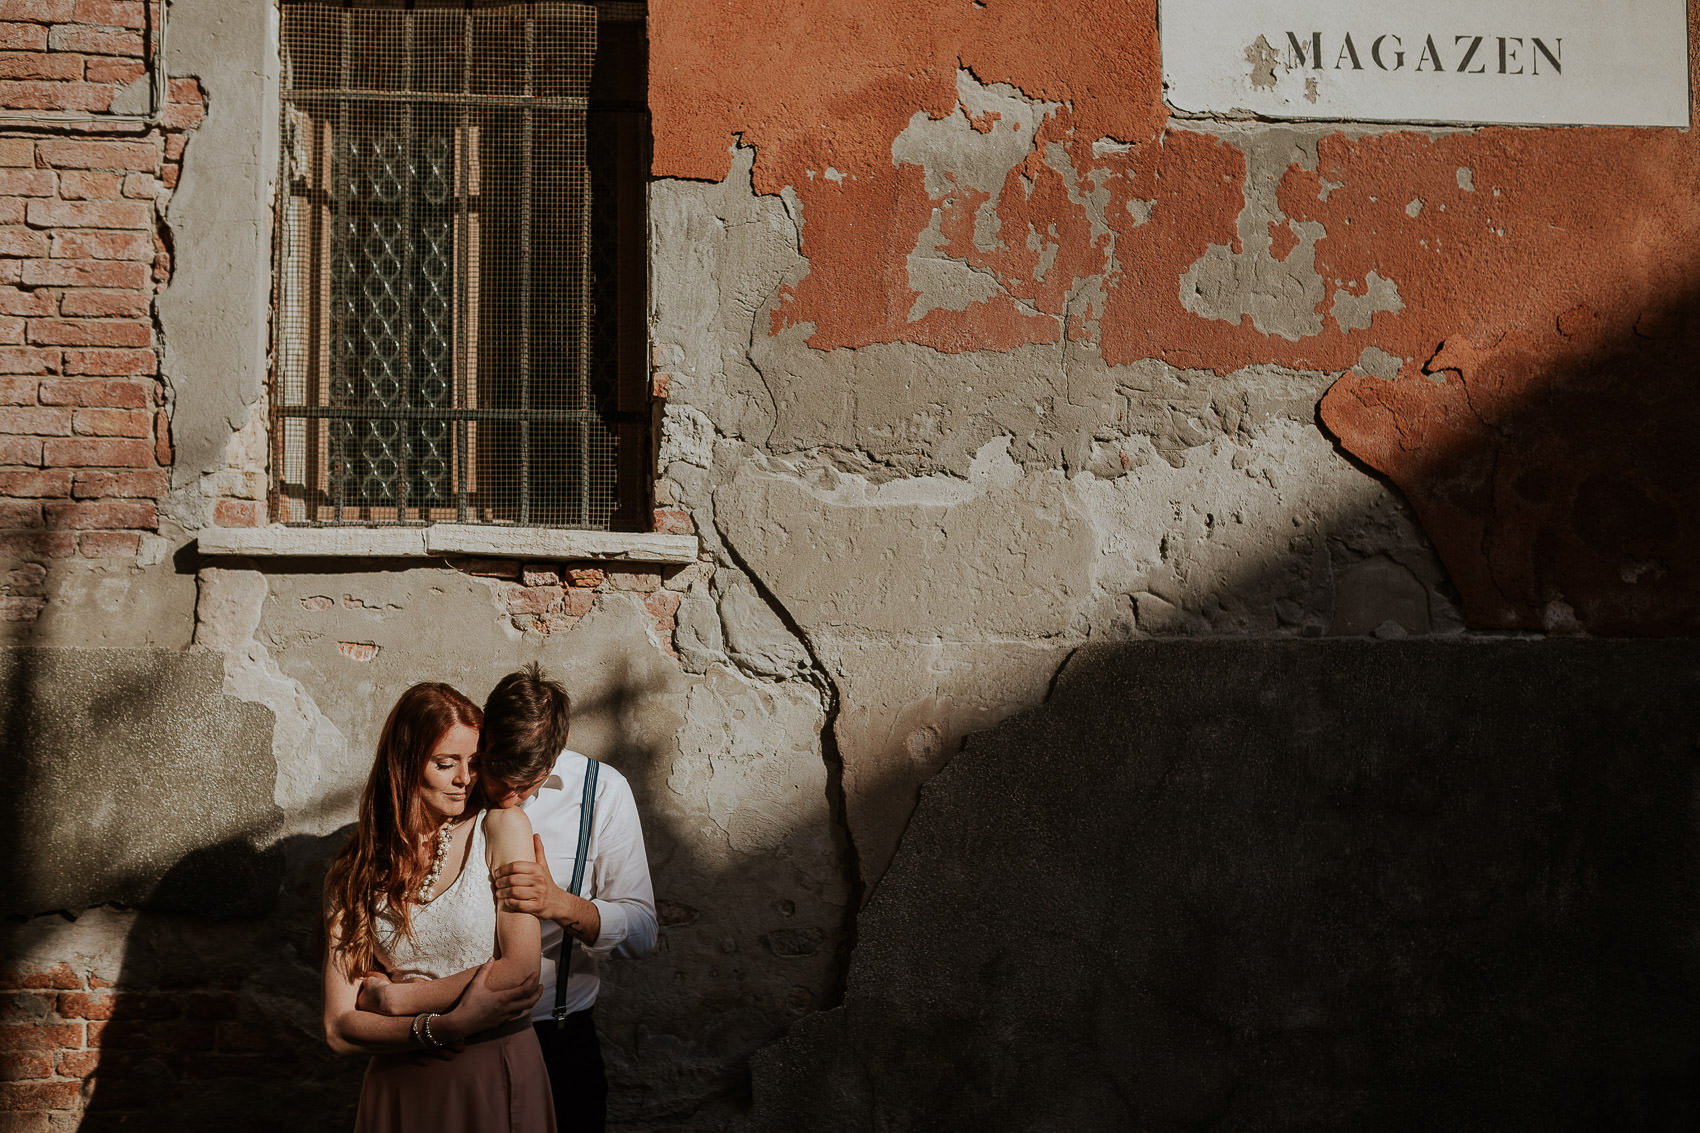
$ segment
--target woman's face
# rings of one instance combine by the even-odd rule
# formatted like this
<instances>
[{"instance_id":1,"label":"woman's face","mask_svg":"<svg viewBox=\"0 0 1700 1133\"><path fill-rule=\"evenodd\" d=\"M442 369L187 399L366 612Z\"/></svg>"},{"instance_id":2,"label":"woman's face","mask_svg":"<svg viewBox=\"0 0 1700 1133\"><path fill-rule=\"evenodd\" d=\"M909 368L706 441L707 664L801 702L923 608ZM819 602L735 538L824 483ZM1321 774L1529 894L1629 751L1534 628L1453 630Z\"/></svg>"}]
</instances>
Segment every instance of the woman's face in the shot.
<instances>
[{"instance_id":1,"label":"woman's face","mask_svg":"<svg viewBox=\"0 0 1700 1133\"><path fill-rule=\"evenodd\" d=\"M469 791L476 778L476 751L479 732L471 727L457 723L440 737L427 758L420 789L424 807L435 825L464 813Z\"/></svg>"}]
</instances>

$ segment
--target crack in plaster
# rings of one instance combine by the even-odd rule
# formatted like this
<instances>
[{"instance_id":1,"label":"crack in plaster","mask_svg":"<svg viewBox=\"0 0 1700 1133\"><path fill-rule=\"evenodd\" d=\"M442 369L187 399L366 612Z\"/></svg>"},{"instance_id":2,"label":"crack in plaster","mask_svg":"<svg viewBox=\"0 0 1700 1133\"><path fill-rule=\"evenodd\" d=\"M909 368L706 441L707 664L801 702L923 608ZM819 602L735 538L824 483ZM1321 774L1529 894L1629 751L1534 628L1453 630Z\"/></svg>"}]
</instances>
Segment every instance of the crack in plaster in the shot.
<instances>
[{"instance_id":1,"label":"crack in plaster","mask_svg":"<svg viewBox=\"0 0 1700 1133\"><path fill-rule=\"evenodd\" d=\"M278 768L273 801L289 818L289 827L278 834L303 833L318 835L332 833L342 825L326 804L326 785L338 779L338 770L350 767L347 738L320 709L302 683L285 674L257 635L268 590L266 577L258 571L206 568L199 572L194 646L219 651L224 661L224 691L231 696L268 707L274 714L273 753ZM349 791L358 791L358 782L349 781Z\"/></svg>"}]
</instances>

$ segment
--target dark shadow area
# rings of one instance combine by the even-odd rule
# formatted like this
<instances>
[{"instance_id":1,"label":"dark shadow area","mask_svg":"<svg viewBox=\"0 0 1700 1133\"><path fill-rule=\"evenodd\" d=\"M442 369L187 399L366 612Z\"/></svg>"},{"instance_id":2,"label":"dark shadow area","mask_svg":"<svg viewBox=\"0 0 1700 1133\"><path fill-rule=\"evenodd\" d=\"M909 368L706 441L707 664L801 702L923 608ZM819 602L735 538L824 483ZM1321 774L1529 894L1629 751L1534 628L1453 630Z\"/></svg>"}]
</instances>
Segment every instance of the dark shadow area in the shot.
<instances>
[{"instance_id":1,"label":"dark shadow area","mask_svg":"<svg viewBox=\"0 0 1700 1133\"><path fill-rule=\"evenodd\" d=\"M844 1008L812 1016L757 1059L753 1129L1551 1130L1690 1129L1700 1122L1700 960L1692 927L1700 917L1700 646L1693 642L1170 641L1085 649L1072 660L1049 702L984 733L927 786L894 863L863 915Z\"/></svg>"},{"instance_id":2,"label":"dark shadow area","mask_svg":"<svg viewBox=\"0 0 1700 1133\"><path fill-rule=\"evenodd\" d=\"M109 995L91 997L90 1028L99 1026L98 1062L91 1074L92 1091L78 1128L88 1133L113 1129L293 1131L352 1127L363 1061L335 1057L322 1042L317 969L324 949L318 906L325 862L347 836L347 829L325 837L292 836L258 854L241 839L189 853L160 881L154 901L140 909L125 940L122 972ZM241 893L229 916L209 915L204 907L208 890ZM252 877L272 869L270 885L255 885Z\"/></svg>"}]
</instances>

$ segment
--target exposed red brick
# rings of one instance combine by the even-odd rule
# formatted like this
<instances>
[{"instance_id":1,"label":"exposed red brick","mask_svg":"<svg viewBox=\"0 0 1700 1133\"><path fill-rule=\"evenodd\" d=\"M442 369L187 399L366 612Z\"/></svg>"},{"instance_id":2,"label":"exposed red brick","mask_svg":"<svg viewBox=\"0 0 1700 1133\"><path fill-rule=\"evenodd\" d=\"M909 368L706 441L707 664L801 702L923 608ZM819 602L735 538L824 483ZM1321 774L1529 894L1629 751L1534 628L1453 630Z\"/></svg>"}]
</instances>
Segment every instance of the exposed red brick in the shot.
<instances>
[{"instance_id":1,"label":"exposed red brick","mask_svg":"<svg viewBox=\"0 0 1700 1133\"><path fill-rule=\"evenodd\" d=\"M588 588L594 588L600 586L605 580L605 572L597 568L581 568L579 569L569 569L566 573L568 584L573 587Z\"/></svg>"},{"instance_id":2,"label":"exposed red brick","mask_svg":"<svg viewBox=\"0 0 1700 1133\"><path fill-rule=\"evenodd\" d=\"M0 1023L45 1023L53 1012L57 994L50 992L14 992L0 994ZM28 570L8 571L8 580L13 585L36 585L45 577L45 569L38 564L27 564Z\"/></svg>"},{"instance_id":3,"label":"exposed red brick","mask_svg":"<svg viewBox=\"0 0 1700 1133\"><path fill-rule=\"evenodd\" d=\"M55 530L109 530L138 529L153 530L157 528L157 506L152 500L106 500L46 503L44 510L48 526Z\"/></svg>"},{"instance_id":4,"label":"exposed red brick","mask_svg":"<svg viewBox=\"0 0 1700 1133\"><path fill-rule=\"evenodd\" d=\"M82 1023L56 1023L0 1026L0 1050L16 1050L35 1051L82 1047L84 1040L84 1029Z\"/></svg>"},{"instance_id":5,"label":"exposed red brick","mask_svg":"<svg viewBox=\"0 0 1700 1133\"><path fill-rule=\"evenodd\" d=\"M13 316L50 317L57 314L57 304L53 293L42 289L28 290L7 286L0 286L0 314Z\"/></svg>"},{"instance_id":6,"label":"exposed red brick","mask_svg":"<svg viewBox=\"0 0 1700 1133\"><path fill-rule=\"evenodd\" d=\"M0 405L32 405L37 403L40 383L38 378L31 377L0 377Z\"/></svg>"},{"instance_id":7,"label":"exposed red brick","mask_svg":"<svg viewBox=\"0 0 1700 1133\"><path fill-rule=\"evenodd\" d=\"M557 571L550 569L528 567L522 569L521 581L526 587L547 586L559 586L561 581Z\"/></svg>"},{"instance_id":8,"label":"exposed red brick","mask_svg":"<svg viewBox=\"0 0 1700 1133\"><path fill-rule=\"evenodd\" d=\"M34 51L0 52L0 80L50 80L59 81L78 80L84 78L84 61L80 56L67 54L51 54Z\"/></svg>"},{"instance_id":9,"label":"exposed red brick","mask_svg":"<svg viewBox=\"0 0 1700 1133\"><path fill-rule=\"evenodd\" d=\"M610 564L606 571L609 588L616 590L645 592L661 588L661 577L658 569L643 567Z\"/></svg>"},{"instance_id":10,"label":"exposed red brick","mask_svg":"<svg viewBox=\"0 0 1700 1133\"><path fill-rule=\"evenodd\" d=\"M74 473L72 496L78 499L103 498L162 498L169 488L169 475L163 468L131 472L79 471Z\"/></svg>"},{"instance_id":11,"label":"exposed red brick","mask_svg":"<svg viewBox=\"0 0 1700 1133\"><path fill-rule=\"evenodd\" d=\"M73 20L74 0L0 0L0 20L10 20L31 21L39 23L58 23Z\"/></svg>"},{"instance_id":12,"label":"exposed red brick","mask_svg":"<svg viewBox=\"0 0 1700 1133\"><path fill-rule=\"evenodd\" d=\"M140 534L126 532L100 531L83 533L78 539L78 550L84 558L134 558L140 551Z\"/></svg>"},{"instance_id":13,"label":"exposed red brick","mask_svg":"<svg viewBox=\"0 0 1700 1133\"><path fill-rule=\"evenodd\" d=\"M150 204L132 201L74 201L30 200L26 207L26 223L36 227L123 229L148 229L152 223L154 211Z\"/></svg>"},{"instance_id":14,"label":"exposed red brick","mask_svg":"<svg viewBox=\"0 0 1700 1133\"><path fill-rule=\"evenodd\" d=\"M155 176L149 173L131 173L125 175L122 188L123 196L136 199L152 199L158 195L159 181Z\"/></svg>"},{"instance_id":15,"label":"exposed red brick","mask_svg":"<svg viewBox=\"0 0 1700 1133\"><path fill-rule=\"evenodd\" d=\"M0 256L19 257L46 257L49 249L49 238L45 234L20 226L8 226L0 229Z\"/></svg>"},{"instance_id":16,"label":"exposed red brick","mask_svg":"<svg viewBox=\"0 0 1700 1133\"><path fill-rule=\"evenodd\" d=\"M151 261L156 254L151 233L95 230L72 230L51 233L50 255L56 259L78 259ZM147 174L131 174L130 177L152 178Z\"/></svg>"},{"instance_id":17,"label":"exposed red brick","mask_svg":"<svg viewBox=\"0 0 1700 1133\"><path fill-rule=\"evenodd\" d=\"M521 564L518 560L469 558L458 561L457 568L475 576L514 579L519 579L521 572Z\"/></svg>"},{"instance_id":18,"label":"exposed red brick","mask_svg":"<svg viewBox=\"0 0 1700 1133\"><path fill-rule=\"evenodd\" d=\"M45 523L42 503L38 500L24 500L0 499L0 529L33 529L45 527Z\"/></svg>"},{"instance_id":19,"label":"exposed red brick","mask_svg":"<svg viewBox=\"0 0 1700 1133\"><path fill-rule=\"evenodd\" d=\"M25 217L25 201L18 199L0 198L0 225L8 225L23 224ZM16 263L0 261L0 283L17 283Z\"/></svg>"},{"instance_id":20,"label":"exposed red brick","mask_svg":"<svg viewBox=\"0 0 1700 1133\"><path fill-rule=\"evenodd\" d=\"M84 75L87 81L125 85L142 77L146 72L146 65L143 61L125 58L95 57L87 60Z\"/></svg>"},{"instance_id":21,"label":"exposed red brick","mask_svg":"<svg viewBox=\"0 0 1700 1133\"><path fill-rule=\"evenodd\" d=\"M146 25L144 6L136 0L75 0L73 18L77 23L123 28L141 29Z\"/></svg>"},{"instance_id":22,"label":"exposed red brick","mask_svg":"<svg viewBox=\"0 0 1700 1133\"><path fill-rule=\"evenodd\" d=\"M0 412L0 433L23 434L46 436L69 436L71 432L71 415L68 409L41 407L10 406Z\"/></svg>"},{"instance_id":23,"label":"exposed red brick","mask_svg":"<svg viewBox=\"0 0 1700 1133\"><path fill-rule=\"evenodd\" d=\"M133 376L156 374L158 359L153 350L73 349L64 351L64 373L68 375Z\"/></svg>"},{"instance_id":24,"label":"exposed red brick","mask_svg":"<svg viewBox=\"0 0 1700 1133\"><path fill-rule=\"evenodd\" d=\"M28 347L0 347L0 373L18 375L59 373L61 352L54 348Z\"/></svg>"},{"instance_id":25,"label":"exposed red brick","mask_svg":"<svg viewBox=\"0 0 1700 1133\"><path fill-rule=\"evenodd\" d=\"M149 407L152 402L153 383L95 378L48 378L39 380L39 397L41 404L122 409L141 409Z\"/></svg>"},{"instance_id":26,"label":"exposed red brick","mask_svg":"<svg viewBox=\"0 0 1700 1133\"><path fill-rule=\"evenodd\" d=\"M0 496L51 498L67 498L70 494L71 473L68 469L55 467L41 470L21 471L0 471ZM31 973L23 986L32 988L49 987L80 987L81 983L60 984L39 982L46 977L41 973ZM89 443L70 441L56 441L44 443L66 444ZM61 964L60 969L70 970ZM75 980L74 974L68 977Z\"/></svg>"},{"instance_id":27,"label":"exposed red brick","mask_svg":"<svg viewBox=\"0 0 1700 1133\"><path fill-rule=\"evenodd\" d=\"M51 197L55 195L57 186L57 174L50 170L0 168L0 195L30 197Z\"/></svg>"},{"instance_id":28,"label":"exposed red brick","mask_svg":"<svg viewBox=\"0 0 1700 1133\"><path fill-rule=\"evenodd\" d=\"M67 320L37 319L28 324L29 341L36 344L70 346L140 347L151 343L152 329L148 324L138 321L98 320Z\"/></svg>"},{"instance_id":29,"label":"exposed red brick","mask_svg":"<svg viewBox=\"0 0 1700 1133\"><path fill-rule=\"evenodd\" d=\"M80 1084L73 1081L49 1081L45 1082L10 1083L0 1084L0 1110L11 1111L65 1110L73 1107L79 1096Z\"/></svg>"},{"instance_id":30,"label":"exposed red brick","mask_svg":"<svg viewBox=\"0 0 1700 1133\"><path fill-rule=\"evenodd\" d=\"M111 993L64 992L59 995L56 1004L57 1013L67 1019L77 1018L95 1020L110 1019L119 997Z\"/></svg>"},{"instance_id":31,"label":"exposed red brick","mask_svg":"<svg viewBox=\"0 0 1700 1133\"><path fill-rule=\"evenodd\" d=\"M20 596L6 595L0 597L0 622L26 622L35 620L46 606L46 599L38 596ZM54 557L66 557L70 552L37 550L32 548L25 548L19 537L9 533L0 533L0 551L8 555L33 554L48 554ZM68 540L67 536L53 535L39 537Z\"/></svg>"},{"instance_id":32,"label":"exposed red brick","mask_svg":"<svg viewBox=\"0 0 1700 1133\"><path fill-rule=\"evenodd\" d=\"M85 1078L94 1074L101 1065L102 1056L99 1050L74 1050L61 1052L57 1057L57 1073L63 1076L73 1078Z\"/></svg>"},{"instance_id":33,"label":"exposed red brick","mask_svg":"<svg viewBox=\"0 0 1700 1133\"><path fill-rule=\"evenodd\" d=\"M126 56L138 57L143 55L143 36L137 31L109 31L77 25L59 25L49 32L48 47L52 50L97 55Z\"/></svg>"},{"instance_id":34,"label":"exposed red brick","mask_svg":"<svg viewBox=\"0 0 1700 1133\"><path fill-rule=\"evenodd\" d=\"M61 302L60 313L67 317L81 317L112 318L117 317L140 318L146 315L150 306L149 295L132 291L79 290L66 292Z\"/></svg>"},{"instance_id":35,"label":"exposed red brick","mask_svg":"<svg viewBox=\"0 0 1700 1133\"><path fill-rule=\"evenodd\" d=\"M0 48L31 52L40 52L45 50L47 43L47 29L35 23L9 23L0 23Z\"/></svg>"},{"instance_id":36,"label":"exposed red brick","mask_svg":"<svg viewBox=\"0 0 1700 1133\"><path fill-rule=\"evenodd\" d=\"M142 289L149 285L149 272L146 264L127 261L92 259L23 260L22 281L27 287L78 287Z\"/></svg>"},{"instance_id":37,"label":"exposed red brick","mask_svg":"<svg viewBox=\"0 0 1700 1133\"><path fill-rule=\"evenodd\" d=\"M80 82L51 82L27 80L0 81L0 103L16 109L107 111L117 90L112 85Z\"/></svg>"},{"instance_id":38,"label":"exposed red brick","mask_svg":"<svg viewBox=\"0 0 1700 1133\"><path fill-rule=\"evenodd\" d=\"M23 335L24 323L22 319L7 317L0 317L0 342L9 345L17 345L23 343Z\"/></svg>"},{"instance_id":39,"label":"exposed red brick","mask_svg":"<svg viewBox=\"0 0 1700 1133\"><path fill-rule=\"evenodd\" d=\"M108 169L124 171L150 171L157 168L161 159L161 143L157 141L138 142L130 141L84 141L57 139L42 139L36 143L36 152L42 166L59 169Z\"/></svg>"},{"instance_id":40,"label":"exposed red brick","mask_svg":"<svg viewBox=\"0 0 1700 1133\"><path fill-rule=\"evenodd\" d=\"M0 465L23 465L38 467L42 464L42 441L39 437L0 435Z\"/></svg>"},{"instance_id":41,"label":"exposed red brick","mask_svg":"<svg viewBox=\"0 0 1700 1133\"><path fill-rule=\"evenodd\" d=\"M53 1076L53 1063L50 1055L37 1052L6 1052L0 1055L0 1081L14 1081L49 1078Z\"/></svg>"},{"instance_id":42,"label":"exposed red brick","mask_svg":"<svg viewBox=\"0 0 1700 1133\"><path fill-rule=\"evenodd\" d=\"M39 585L46 578L46 568L37 563L28 563L7 570L7 579L9 584L16 587L29 587ZM45 1011L50 1008L53 997L49 994L37 997L48 1006L42 1011L42 1017L45 1017ZM9 972L5 976L14 977L12 986L16 986L15 973Z\"/></svg>"},{"instance_id":43,"label":"exposed red brick","mask_svg":"<svg viewBox=\"0 0 1700 1133\"><path fill-rule=\"evenodd\" d=\"M561 588L557 586L528 587L523 585L513 585L506 588L505 597L506 607L511 614L526 614L539 615L547 613L553 608L559 608L562 596Z\"/></svg>"},{"instance_id":44,"label":"exposed red brick","mask_svg":"<svg viewBox=\"0 0 1700 1133\"><path fill-rule=\"evenodd\" d=\"M204 116L204 106L198 98L193 101L179 101L174 97L161 116L162 125L169 130L190 130L199 125Z\"/></svg>"},{"instance_id":45,"label":"exposed red brick","mask_svg":"<svg viewBox=\"0 0 1700 1133\"><path fill-rule=\"evenodd\" d=\"M68 171L57 175L59 180L59 195L65 200L113 200L121 197L122 175L115 172L101 171Z\"/></svg>"},{"instance_id":46,"label":"exposed red brick","mask_svg":"<svg viewBox=\"0 0 1700 1133\"><path fill-rule=\"evenodd\" d=\"M80 467L144 468L154 465L153 446L144 440L109 438L69 438L44 441L43 457L46 464L57 469ZM55 493L62 496L68 492Z\"/></svg>"},{"instance_id":47,"label":"exposed red brick","mask_svg":"<svg viewBox=\"0 0 1700 1133\"><path fill-rule=\"evenodd\" d=\"M263 505L257 501L223 498L216 502L214 508L214 522L217 527L253 527L262 525L265 521Z\"/></svg>"},{"instance_id":48,"label":"exposed red brick","mask_svg":"<svg viewBox=\"0 0 1700 1133\"><path fill-rule=\"evenodd\" d=\"M27 137L0 138L0 167L35 167L35 142Z\"/></svg>"},{"instance_id":49,"label":"exposed red brick","mask_svg":"<svg viewBox=\"0 0 1700 1133\"><path fill-rule=\"evenodd\" d=\"M693 534L694 528L688 513L681 509L654 509L654 532L665 534Z\"/></svg>"},{"instance_id":50,"label":"exposed red brick","mask_svg":"<svg viewBox=\"0 0 1700 1133\"><path fill-rule=\"evenodd\" d=\"M646 610L653 616L659 619L670 619L674 617L681 602L682 596L674 591L660 590L645 595L643 600Z\"/></svg>"},{"instance_id":51,"label":"exposed red brick","mask_svg":"<svg viewBox=\"0 0 1700 1133\"><path fill-rule=\"evenodd\" d=\"M105 408L82 408L75 411L72 422L72 430L76 435L96 436L149 437L153 429L153 413L146 410L132 410Z\"/></svg>"},{"instance_id":52,"label":"exposed red brick","mask_svg":"<svg viewBox=\"0 0 1700 1133\"><path fill-rule=\"evenodd\" d=\"M594 592L590 590L581 588L568 588L563 593L560 608L561 612L572 617L581 617L589 613L593 605L594 599Z\"/></svg>"},{"instance_id":53,"label":"exposed red brick","mask_svg":"<svg viewBox=\"0 0 1700 1133\"><path fill-rule=\"evenodd\" d=\"M176 163L165 165L161 173L161 182L167 188L175 188L178 184L180 168Z\"/></svg>"}]
</instances>

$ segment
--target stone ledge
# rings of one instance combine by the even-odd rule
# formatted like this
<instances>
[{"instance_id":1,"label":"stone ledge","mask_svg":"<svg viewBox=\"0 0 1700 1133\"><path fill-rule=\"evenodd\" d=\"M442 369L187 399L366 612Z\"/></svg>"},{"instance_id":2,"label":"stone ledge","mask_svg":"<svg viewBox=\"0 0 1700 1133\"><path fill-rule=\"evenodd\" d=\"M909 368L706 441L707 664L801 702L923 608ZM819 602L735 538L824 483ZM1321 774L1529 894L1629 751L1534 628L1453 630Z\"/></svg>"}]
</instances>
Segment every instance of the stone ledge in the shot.
<instances>
[{"instance_id":1,"label":"stone ledge","mask_svg":"<svg viewBox=\"0 0 1700 1133\"><path fill-rule=\"evenodd\" d=\"M699 542L696 536L561 529L436 524L423 527L295 527L276 525L252 528L205 528L196 540L200 554L267 557L323 557L418 558L457 555L560 560L616 560L683 564L698 561Z\"/></svg>"}]
</instances>

